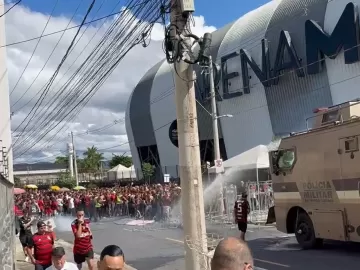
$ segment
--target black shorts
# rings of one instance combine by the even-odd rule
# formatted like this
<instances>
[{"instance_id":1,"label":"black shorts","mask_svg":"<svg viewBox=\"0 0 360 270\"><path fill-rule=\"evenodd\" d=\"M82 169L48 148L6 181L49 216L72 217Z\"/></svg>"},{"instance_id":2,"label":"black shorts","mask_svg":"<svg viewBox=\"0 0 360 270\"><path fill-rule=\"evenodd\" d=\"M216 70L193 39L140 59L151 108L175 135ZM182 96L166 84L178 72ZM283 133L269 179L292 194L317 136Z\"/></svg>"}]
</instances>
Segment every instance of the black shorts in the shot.
<instances>
[{"instance_id":1,"label":"black shorts","mask_svg":"<svg viewBox=\"0 0 360 270\"><path fill-rule=\"evenodd\" d=\"M238 227L239 231L244 232L242 233L246 233L247 227L247 223L245 222L238 222Z\"/></svg>"},{"instance_id":2,"label":"black shorts","mask_svg":"<svg viewBox=\"0 0 360 270\"><path fill-rule=\"evenodd\" d=\"M94 253L92 249L85 254L75 254L74 252L74 261L76 264L80 264L84 263L87 259L93 259L94 257Z\"/></svg>"},{"instance_id":3,"label":"black shorts","mask_svg":"<svg viewBox=\"0 0 360 270\"><path fill-rule=\"evenodd\" d=\"M19 239L21 243L22 247L27 247L30 242L32 238L32 235L26 234L22 235L21 236L20 234Z\"/></svg>"}]
</instances>

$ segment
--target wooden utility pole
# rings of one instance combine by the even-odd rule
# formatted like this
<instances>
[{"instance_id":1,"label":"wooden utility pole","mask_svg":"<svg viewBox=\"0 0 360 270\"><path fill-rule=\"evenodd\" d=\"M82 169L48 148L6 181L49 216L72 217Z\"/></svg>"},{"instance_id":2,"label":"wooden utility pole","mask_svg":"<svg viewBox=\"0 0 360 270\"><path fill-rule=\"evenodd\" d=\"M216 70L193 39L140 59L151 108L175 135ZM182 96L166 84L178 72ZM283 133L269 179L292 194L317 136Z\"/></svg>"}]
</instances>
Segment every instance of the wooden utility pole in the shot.
<instances>
[{"instance_id":1,"label":"wooden utility pole","mask_svg":"<svg viewBox=\"0 0 360 270\"><path fill-rule=\"evenodd\" d=\"M203 190L200 155L197 116L194 81L195 77L192 65L181 60L174 63L174 68L176 105L178 136L180 177L182 192L182 215L184 230L184 237L189 239L195 244L192 248L185 242L185 250L186 270L200 270L204 269L206 264L207 244L204 208ZM191 48L192 43L190 38L185 37L190 26L188 22L193 9L193 0L172 0L171 13L171 25L176 25L176 27L172 27L173 48L181 48L179 53L186 53L187 48ZM180 46L177 45L181 40Z\"/></svg>"}]
</instances>

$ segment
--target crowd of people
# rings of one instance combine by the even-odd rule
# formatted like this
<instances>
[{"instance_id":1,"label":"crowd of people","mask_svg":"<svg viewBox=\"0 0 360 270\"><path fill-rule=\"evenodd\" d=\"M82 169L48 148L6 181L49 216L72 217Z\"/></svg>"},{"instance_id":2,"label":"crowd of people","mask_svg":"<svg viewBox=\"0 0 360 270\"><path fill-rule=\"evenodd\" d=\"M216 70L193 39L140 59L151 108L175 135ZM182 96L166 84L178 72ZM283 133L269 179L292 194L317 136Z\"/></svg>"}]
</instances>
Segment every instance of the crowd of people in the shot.
<instances>
[{"instance_id":1,"label":"crowd of people","mask_svg":"<svg viewBox=\"0 0 360 270\"><path fill-rule=\"evenodd\" d=\"M100 188L76 191L72 190L57 192L45 190L30 190L21 194L15 195L15 213L17 217L17 230L26 260L34 265L36 270L80 270L85 262L89 270L97 269L101 270L112 269L124 269L124 254L119 246L111 245L104 248L97 266L94 260L94 254L92 241L93 237L89 220L97 221L103 218L112 217L128 216L158 220L168 219L170 215L171 208L179 202L182 189L175 184L158 185L128 186L124 187ZM220 242L215 252L211 269L225 269L223 263L233 259L234 267L241 258L247 259L243 269L252 269L253 262L250 251L245 242L245 235L247 228L247 219L250 209L246 192L234 204L234 220L238 225L240 233L239 239L228 239ZM60 215L73 216L74 219L70 226L74 236L73 249L73 263L66 261L65 249L61 246L55 247L56 235L51 223L47 222L48 218ZM242 253L229 258L229 252L223 252L231 248ZM35 222L36 230L32 229ZM240 268L225 268L229 269L242 269Z\"/></svg>"},{"instance_id":2,"label":"crowd of people","mask_svg":"<svg viewBox=\"0 0 360 270\"><path fill-rule=\"evenodd\" d=\"M158 184L157 185L127 186L123 187L101 188L86 190L55 192L46 190L32 190L15 196L15 212L21 215L21 211L28 210L30 215L43 217L47 216L66 215L75 215L76 209L80 208L84 209L86 217L95 222L103 218L121 216L142 217L146 219L154 219L158 220L168 218L170 214L170 209L180 200L181 188L175 184L162 185Z\"/></svg>"},{"instance_id":3,"label":"crowd of people","mask_svg":"<svg viewBox=\"0 0 360 270\"><path fill-rule=\"evenodd\" d=\"M76 263L67 262L64 248L60 246L54 248L55 240L55 236L53 231L45 221L39 220L36 225L37 229L34 233L31 229L34 217L30 215L28 210L24 209L23 215L19 219L20 228L19 237L21 243L23 247L24 253L29 262L33 264L36 270L78 270L82 269L83 263L87 264L89 270L95 269L94 254L92 241L93 237L89 220L85 218L84 210L78 208L76 211L76 217L71 224L71 229L74 235L73 254L73 261ZM120 270L124 269L124 256L121 248L115 245L111 245L104 248L97 266L98 270L118 269Z\"/></svg>"},{"instance_id":4,"label":"crowd of people","mask_svg":"<svg viewBox=\"0 0 360 270\"><path fill-rule=\"evenodd\" d=\"M92 242L92 233L90 227L90 221L97 222L103 218L127 216L135 218L153 219L158 221L170 218L171 208L180 201L181 189L176 183L162 185L120 186L109 188L100 188L80 190L55 191L31 189L23 193L15 195L15 204L14 208L16 219L16 230L23 248L25 260L35 265L35 270L56 269L63 269L64 258L65 254L63 249L53 248L56 238L53 224L47 220L58 215L73 216L74 220L71 225L74 236L74 260L76 264L76 269L81 269L83 263L87 262L89 270L94 269ZM71 270L72 265L68 264L66 269ZM37 226L34 230L34 222Z\"/></svg>"}]
</instances>

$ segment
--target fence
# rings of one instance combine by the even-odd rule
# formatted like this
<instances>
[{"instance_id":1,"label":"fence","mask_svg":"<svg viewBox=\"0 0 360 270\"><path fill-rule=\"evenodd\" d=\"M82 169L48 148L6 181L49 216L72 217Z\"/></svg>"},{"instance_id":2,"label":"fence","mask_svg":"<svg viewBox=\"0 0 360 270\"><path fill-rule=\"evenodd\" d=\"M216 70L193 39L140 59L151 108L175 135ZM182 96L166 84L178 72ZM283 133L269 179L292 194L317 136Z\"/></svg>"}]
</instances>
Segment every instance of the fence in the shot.
<instances>
[{"instance_id":1,"label":"fence","mask_svg":"<svg viewBox=\"0 0 360 270\"><path fill-rule=\"evenodd\" d=\"M250 210L249 221L252 223L257 223L261 224L266 222L267 217L269 208L274 205L273 195L272 188L272 181L262 181L258 183L256 182L249 182L247 187L248 198L250 206Z\"/></svg>"},{"instance_id":2,"label":"fence","mask_svg":"<svg viewBox=\"0 0 360 270\"><path fill-rule=\"evenodd\" d=\"M233 227L233 210L235 202L243 192L247 192L250 207L249 222L259 224L266 223L269 208L273 205L272 181L268 179L268 174L267 170L261 170L257 171L254 169L240 171L236 169L227 168L223 174L208 174L203 177L204 181L207 185L204 192L206 217L210 222L227 224ZM220 190L222 190L222 197L220 191ZM224 207L220 207L222 203Z\"/></svg>"},{"instance_id":3,"label":"fence","mask_svg":"<svg viewBox=\"0 0 360 270\"><path fill-rule=\"evenodd\" d=\"M173 165L171 166L154 166L154 171L152 177L149 178L151 179L146 179L147 184L150 181L151 184L164 183L164 175L169 175L169 180L172 181L178 181L180 177L180 170L179 165ZM123 176L122 173L119 173L117 179L119 181L138 181L142 180L142 176L143 174L141 170L142 169L134 169L134 173L135 177L133 179L129 179L128 173L125 173ZM206 172L206 168L204 166L201 172L205 173ZM206 182L207 178L204 178L205 183ZM206 177L206 174L203 175Z\"/></svg>"},{"instance_id":4,"label":"fence","mask_svg":"<svg viewBox=\"0 0 360 270\"><path fill-rule=\"evenodd\" d=\"M234 203L237 199L238 190L237 192L237 186L232 184L228 185L217 185L217 183L209 185L205 190L204 194L205 206L205 215L207 220L212 223L221 223L227 225L233 226L233 213ZM220 192L221 188L223 190L222 197Z\"/></svg>"}]
</instances>

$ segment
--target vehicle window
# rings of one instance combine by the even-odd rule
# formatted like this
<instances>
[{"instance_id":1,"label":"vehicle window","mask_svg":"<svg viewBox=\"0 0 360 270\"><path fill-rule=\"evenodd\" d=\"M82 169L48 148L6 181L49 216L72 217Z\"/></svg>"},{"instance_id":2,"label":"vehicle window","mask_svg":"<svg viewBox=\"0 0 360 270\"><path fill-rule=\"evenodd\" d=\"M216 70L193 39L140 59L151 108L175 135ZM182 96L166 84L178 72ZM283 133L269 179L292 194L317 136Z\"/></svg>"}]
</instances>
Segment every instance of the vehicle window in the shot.
<instances>
[{"instance_id":1,"label":"vehicle window","mask_svg":"<svg viewBox=\"0 0 360 270\"><path fill-rule=\"evenodd\" d=\"M294 166L295 160L295 149L288 149L286 150L282 150L280 153L279 161L278 162L278 166L280 170L290 170Z\"/></svg>"},{"instance_id":2,"label":"vehicle window","mask_svg":"<svg viewBox=\"0 0 360 270\"><path fill-rule=\"evenodd\" d=\"M339 120L338 114L338 110L335 110L328 112L324 114L323 115L322 123L326 123L335 121Z\"/></svg>"}]
</instances>

